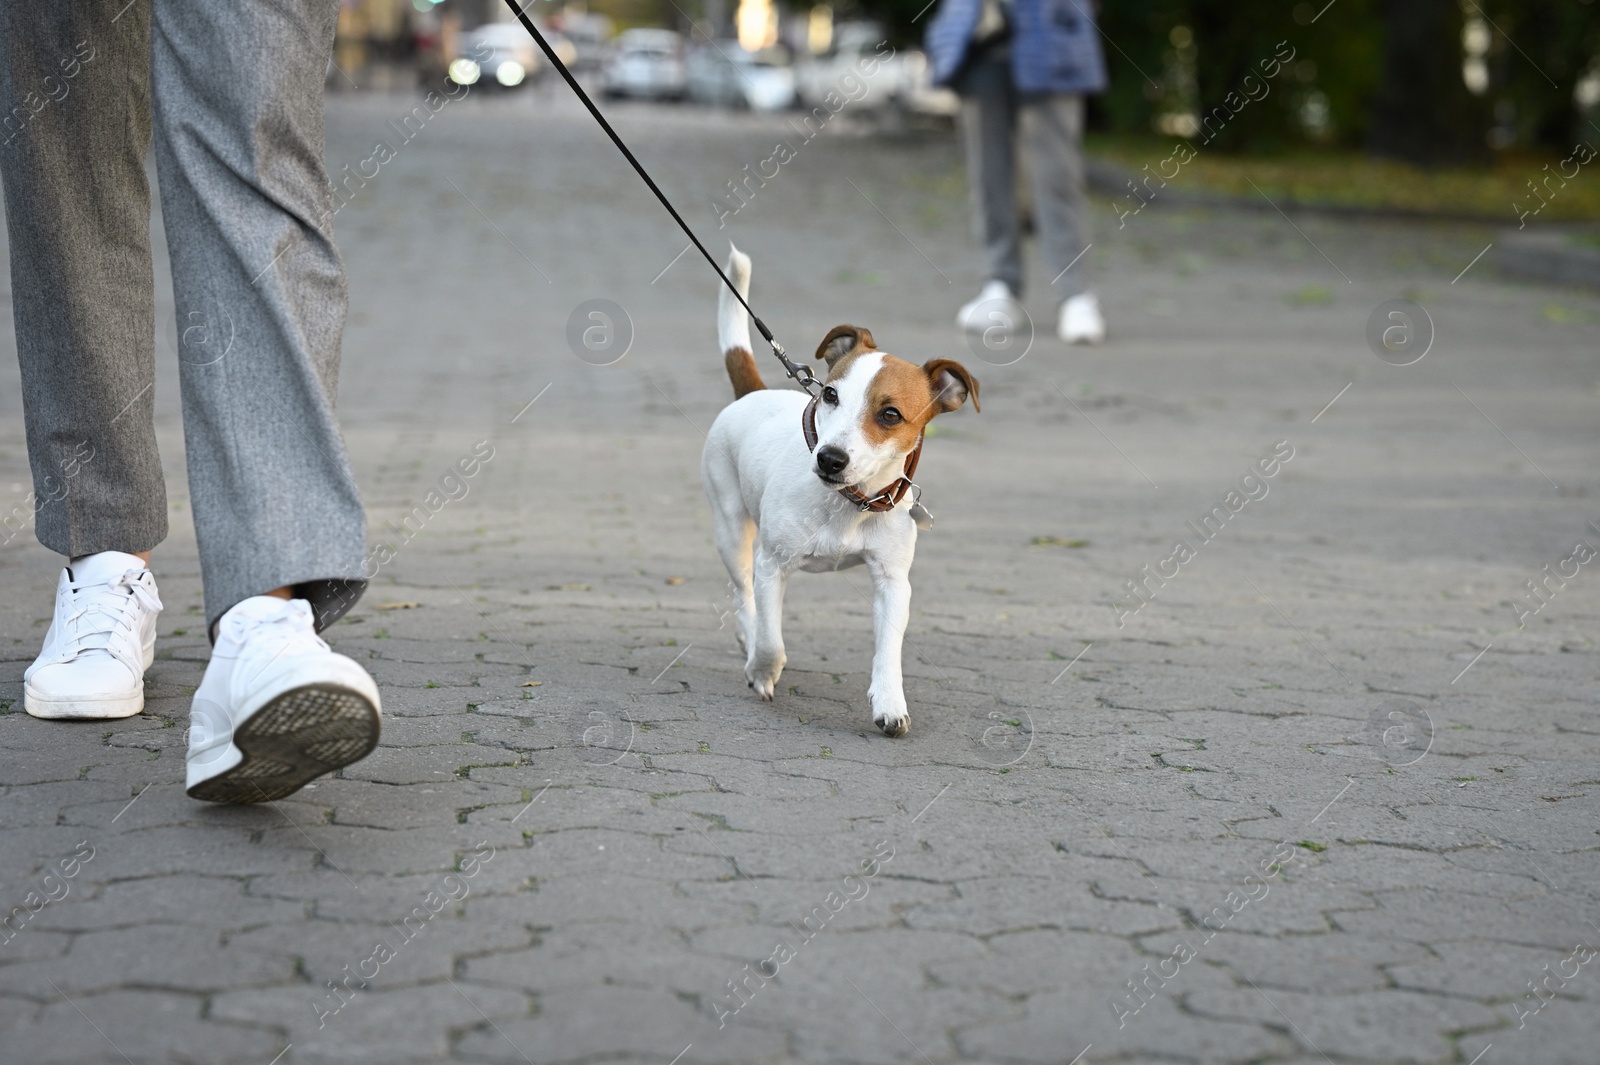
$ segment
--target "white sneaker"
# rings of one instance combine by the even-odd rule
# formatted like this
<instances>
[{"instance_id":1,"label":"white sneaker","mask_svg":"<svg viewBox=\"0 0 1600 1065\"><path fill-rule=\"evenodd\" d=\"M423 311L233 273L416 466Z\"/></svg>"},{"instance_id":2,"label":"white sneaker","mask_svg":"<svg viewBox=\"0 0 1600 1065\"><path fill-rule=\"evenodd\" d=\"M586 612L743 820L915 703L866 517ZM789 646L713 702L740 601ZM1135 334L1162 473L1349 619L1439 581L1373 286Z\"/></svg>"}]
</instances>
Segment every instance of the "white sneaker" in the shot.
<instances>
[{"instance_id":1,"label":"white sneaker","mask_svg":"<svg viewBox=\"0 0 1600 1065\"><path fill-rule=\"evenodd\" d=\"M112 550L86 556L62 571L58 583L54 615L40 655L24 674L24 708L29 715L49 719L116 719L138 714L144 707L143 674L153 660L157 616L162 608L153 575L139 557Z\"/></svg>"},{"instance_id":2,"label":"white sneaker","mask_svg":"<svg viewBox=\"0 0 1600 1065\"><path fill-rule=\"evenodd\" d=\"M285 797L315 778L366 756L377 744L380 726L379 692L371 676L353 660L333 652L315 632L309 602L258 596L244 599L221 617L211 658L193 701L187 759L187 795L198 800L226 803L255 803Z\"/></svg>"},{"instance_id":3,"label":"white sneaker","mask_svg":"<svg viewBox=\"0 0 1600 1065\"><path fill-rule=\"evenodd\" d=\"M969 331L982 331L991 327L998 321L1013 324L1024 320L1025 314L1009 286L1001 280L992 280L986 283L976 298L961 307L957 316L957 327ZM999 319L990 316L998 313Z\"/></svg>"},{"instance_id":4,"label":"white sneaker","mask_svg":"<svg viewBox=\"0 0 1600 1065\"><path fill-rule=\"evenodd\" d=\"M1063 341L1074 344L1078 343L1095 344L1100 342L1106 337L1106 324L1096 296L1092 293L1086 292L1069 298L1062 304L1058 326L1058 335Z\"/></svg>"}]
</instances>

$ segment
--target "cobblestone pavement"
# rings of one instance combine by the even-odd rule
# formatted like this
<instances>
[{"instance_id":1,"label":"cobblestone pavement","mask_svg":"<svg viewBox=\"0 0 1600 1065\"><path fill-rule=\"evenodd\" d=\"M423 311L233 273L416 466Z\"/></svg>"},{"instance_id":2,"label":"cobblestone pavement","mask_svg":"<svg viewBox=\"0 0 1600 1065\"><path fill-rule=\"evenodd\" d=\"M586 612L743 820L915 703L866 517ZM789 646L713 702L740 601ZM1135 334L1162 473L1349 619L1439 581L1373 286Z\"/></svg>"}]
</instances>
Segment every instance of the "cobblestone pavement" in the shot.
<instances>
[{"instance_id":1,"label":"cobblestone pavement","mask_svg":"<svg viewBox=\"0 0 1600 1065\"><path fill-rule=\"evenodd\" d=\"M1088 256L1114 332L1103 348L1068 350L1053 339L1046 277L1026 297L1042 326L1029 351L971 349L949 321L978 283L954 144L938 137L885 140L842 120L808 143L784 120L618 105L618 125L719 250L730 233L754 256L757 308L797 352L840 320L868 325L889 351L965 359L982 381L983 408L939 419L920 472L938 526L921 540L906 666L912 733L889 741L869 723L870 600L861 572L795 578L787 604L788 668L772 705L745 690L697 471L703 431L729 394L713 339L714 281L586 118L550 85L521 96L453 102L400 139L409 97L334 98L329 157L355 175L381 138L396 149L337 218L354 291L340 406L383 563L370 593L331 638L375 673L386 701L383 745L366 761L270 807L208 808L181 794L187 706L207 656L182 470L173 326L162 337L158 416L176 521L155 561L166 608L142 717L75 726L21 714L21 674L43 635L57 563L24 532L0 546L0 903L12 916L0 947L0 1061L167 1063L1257 1062L1594 1063L1600 1028L1600 719L1595 710L1600 579L1575 545L1599 545L1600 298L1496 278L1490 228L1153 206L1121 223L1102 202ZM1412 299L1432 317L1432 349L1407 367L1377 358L1365 335L1375 308ZM18 504L28 491L15 372L8 353L0 395L0 487ZM782 139L796 152L719 231L710 200ZM593 298L616 302L615 332L575 311ZM493 455L469 481L447 475L474 448Z\"/></svg>"}]
</instances>

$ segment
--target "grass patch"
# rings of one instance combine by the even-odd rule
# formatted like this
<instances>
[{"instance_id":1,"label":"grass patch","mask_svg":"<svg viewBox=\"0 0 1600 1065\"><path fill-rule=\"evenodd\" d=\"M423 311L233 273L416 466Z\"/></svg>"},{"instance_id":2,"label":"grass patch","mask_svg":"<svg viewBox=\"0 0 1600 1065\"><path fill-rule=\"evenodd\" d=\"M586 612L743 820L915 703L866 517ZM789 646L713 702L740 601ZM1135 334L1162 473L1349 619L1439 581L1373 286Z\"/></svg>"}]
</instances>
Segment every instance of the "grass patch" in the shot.
<instances>
[{"instance_id":1,"label":"grass patch","mask_svg":"<svg viewBox=\"0 0 1600 1065\"><path fill-rule=\"evenodd\" d=\"M470 780L470 773L476 768L495 768L516 767L523 764L521 757L514 761L495 763L485 763L461 766L454 770L454 776L459 779Z\"/></svg>"},{"instance_id":2,"label":"grass patch","mask_svg":"<svg viewBox=\"0 0 1600 1065\"><path fill-rule=\"evenodd\" d=\"M1304 149L1280 156L1237 156L1191 144L1199 152L1168 184L1168 188L1186 192L1202 192L1260 199L1262 192L1280 207L1292 204L1417 212L1427 214L1479 216L1513 225L1517 220L1516 202L1524 211L1539 207L1539 200L1528 191L1527 182L1541 174L1545 164L1559 164L1557 155L1506 155L1486 167L1456 167L1427 170L1396 162L1372 159L1356 151ZM1153 136L1100 134L1085 138L1089 152L1136 171L1149 163L1152 174L1178 143L1174 139ZM1555 191L1536 218L1537 224L1555 221L1591 221L1600 215L1600 181L1571 180ZM1164 190L1152 182L1157 202ZM1600 246L1600 235L1588 238Z\"/></svg>"},{"instance_id":3,"label":"grass patch","mask_svg":"<svg viewBox=\"0 0 1600 1065\"><path fill-rule=\"evenodd\" d=\"M1546 320L1555 324L1587 324L1593 320L1593 316L1585 311L1568 308L1556 303L1548 303L1542 310Z\"/></svg>"},{"instance_id":4,"label":"grass patch","mask_svg":"<svg viewBox=\"0 0 1600 1065\"><path fill-rule=\"evenodd\" d=\"M1332 304L1335 298L1333 290L1326 286L1315 284L1308 284L1289 294L1286 299L1290 306L1302 307L1315 306L1324 306Z\"/></svg>"}]
</instances>

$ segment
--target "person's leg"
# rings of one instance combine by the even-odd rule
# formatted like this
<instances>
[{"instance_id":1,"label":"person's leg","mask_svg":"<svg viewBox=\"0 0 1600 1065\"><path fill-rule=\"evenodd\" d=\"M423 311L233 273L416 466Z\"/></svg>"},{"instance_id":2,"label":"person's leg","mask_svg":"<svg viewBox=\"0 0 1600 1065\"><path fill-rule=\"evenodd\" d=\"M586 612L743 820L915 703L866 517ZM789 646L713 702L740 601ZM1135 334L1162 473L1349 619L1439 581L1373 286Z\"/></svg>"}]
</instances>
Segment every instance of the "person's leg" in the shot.
<instances>
[{"instance_id":1,"label":"person's leg","mask_svg":"<svg viewBox=\"0 0 1600 1065\"><path fill-rule=\"evenodd\" d=\"M323 83L331 48L336 5L320 0L234 5L205 0L156 0L151 57L156 152L163 212L173 269L189 479L209 625L246 598L285 590L311 602L319 629L347 610L363 588L365 521L333 410L347 293L343 267L332 236L332 188L324 161Z\"/></svg>"},{"instance_id":2,"label":"person's leg","mask_svg":"<svg viewBox=\"0 0 1600 1065\"><path fill-rule=\"evenodd\" d=\"M1085 188L1085 167L1082 146L1084 119L1084 98L1077 94L1048 94L1024 97L1020 109L1020 138L1028 160L1040 248L1058 302L1088 290L1087 257L1080 257L1089 241L1089 221Z\"/></svg>"},{"instance_id":3,"label":"person's leg","mask_svg":"<svg viewBox=\"0 0 1600 1065\"><path fill-rule=\"evenodd\" d=\"M33 488L29 504L40 543L69 558L58 579L53 617L36 660L24 671L23 706L31 716L56 719L109 719L137 714L144 706L143 676L153 659L159 599L147 562L167 530L165 489L153 429L153 278L149 239L149 193L143 159L149 143L149 8L123 9L115 2L45 4L0 0L0 179L4 185L12 270L13 308ZM26 515L7 516L7 539L25 527Z\"/></svg>"},{"instance_id":4,"label":"person's leg","mask_svg":"<svg viewBox=\"0 0 1600 1065\"><path fill-rule=\"evenodd\" d=\"M324 161L323 87L338 6L325 0L285 0L237 5L207 0L156 0L151 59L156 155L180 329L179 350L190 486L213 649L191 710L186 794L205 801L241 803L275 800L371 751L380 737L379 691L357 663L332 651L314 632L348 610L364 587L365 520L332 408L348 292L332 232L333 196Z\"/></svg>"},{"instance_id":5,"label":"person's leg","mask_svg":"<svg viewBox=\"0 0 1600 1065\"><path fill-rule=\"evenodd\" d=\"M149 143L149 6L108 2L40 4L24 0L0 0L0 177L3 181L10 248L13 308L34 498L36 536L44 546L71 559L105 551L147 554L167 533L166 495L153 427L154 319L149 193L143 160Z\"/></svg>"},{"instance_id":6,"label":"person's leg","mask_svg":"<svg viewBox=\"0 0 1600 1065\"><path fill-rule=\"evenodd\" d=\"M1013 135L1016 121L1017 101L1008 64L978 60L965 71L960 80L962 130L974 232L983 250L987 280L1002 280L1014 294L1020 294L1023 280L1019 221L1015 195L1016 177Z\"/></svg>"}]
</instances>

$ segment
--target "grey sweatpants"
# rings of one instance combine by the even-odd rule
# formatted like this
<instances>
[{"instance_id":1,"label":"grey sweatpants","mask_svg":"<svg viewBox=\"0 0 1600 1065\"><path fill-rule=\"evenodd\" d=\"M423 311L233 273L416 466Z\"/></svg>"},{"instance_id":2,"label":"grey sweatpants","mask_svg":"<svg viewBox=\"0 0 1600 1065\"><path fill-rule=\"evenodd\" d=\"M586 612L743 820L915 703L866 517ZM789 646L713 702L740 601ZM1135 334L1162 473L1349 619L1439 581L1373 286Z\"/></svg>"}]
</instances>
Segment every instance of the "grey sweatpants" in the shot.
<instances>
[{"instance_id":1,"label":"grey sweatpants","mask_svg":"<svg viewBox=\"0 0 1600 1065\"><path fill-rule=\"evenodd\" d=\"M1081 94L1020 94L1013 85L1009 63L979 60L969 65L956 86L962 101L962 123L974 228L983 249L987 279L1004 281L1016 294L1023 290L1020 218L1016 202L1016 142L1027 155L1038 244L1058 301L1087 290L1087 259L1078 259L1088 243L1089 226L1085 194L1082 143L1085 110Z\"/></svg>"},{"instance_id":2,"label":"grey sweatpants","mask_svg":"<svg viewBox=\"0 0 1600 1065\"><path fill-rule=\"evenodd\" d=\"M153 430L154 306L149 193L144 161L152 136L174 284L188 478L209 622L246 597L293 584L326 625L348 609L362 589L365 522L332 406L348 292L332 231L332 192L324 161L323 90L337 7L335 0L0 0L0 167L9 233L16 333L40 543L70 558L109 549L136 553L155 547L167 534L167 499Z\"/></svg>"}]
</instances>

